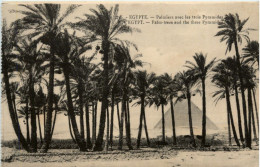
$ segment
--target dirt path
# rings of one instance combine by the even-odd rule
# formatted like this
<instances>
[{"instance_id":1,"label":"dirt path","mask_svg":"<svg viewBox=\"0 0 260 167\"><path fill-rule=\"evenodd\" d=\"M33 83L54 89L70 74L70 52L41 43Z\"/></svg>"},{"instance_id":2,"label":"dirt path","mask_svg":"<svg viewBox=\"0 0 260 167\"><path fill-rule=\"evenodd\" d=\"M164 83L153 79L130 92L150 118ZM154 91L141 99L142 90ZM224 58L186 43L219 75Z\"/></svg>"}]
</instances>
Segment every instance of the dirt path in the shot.
<instances>
[{"instance_id":1,"label":"dirt path","mask_svg":"<svg viewBox=\"0 0 260 167\"><path fill-rule=\"evenodd\" d=\"M101 159L97 160L92 160L78 159L77 161L65 162L49 162L45 163L37 162L30 163L26 162L21 162L17 161L9 163L6 162L1 164L4 167L54 167L97 167L156 167L176 167L180 166L187 167L236 167L258 167L258 162L259 152L255 150L249 151L239 151L225 152L221 151L215 152L197 152L179 151L177 155L168 159L142 160L137 159L125 160L118 160L114 161L112 160L106 161Z\"/></svg>"}]
</instances>

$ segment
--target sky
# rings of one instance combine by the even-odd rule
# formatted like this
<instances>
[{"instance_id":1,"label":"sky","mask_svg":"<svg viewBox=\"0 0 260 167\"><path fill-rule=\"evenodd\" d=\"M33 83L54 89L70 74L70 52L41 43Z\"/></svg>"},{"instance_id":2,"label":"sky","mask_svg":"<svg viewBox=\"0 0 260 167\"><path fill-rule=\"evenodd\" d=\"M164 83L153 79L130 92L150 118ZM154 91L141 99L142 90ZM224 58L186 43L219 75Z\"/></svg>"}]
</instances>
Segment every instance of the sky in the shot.
<instances>
[{"instance_id":1,"label":"sky","mask_svg":"<svg viewBox=\"0 0 260 167\"><path fill-rule=\"evenodd\" d=\"M214 58L221 59L235 55L233 48L229 53L225 54L226 48L225 42L219 43L220 38L213 36L219 31L216 24L207 25L199 24L177 25L155 24L148 23L130 26L137 28L142 32L119 36L122 39L126 39L134 43L138 46L138 52L133 52L133 54L141 53L144 56L140 59L149 64L143 67L150 72L154 72L158 75L162 74L166 72L173 76L178 72L186 69L184 66L186 61L193 61L192 56L196 53L201 52L207 55L208 62ZM182 17L189 16L223 16L228 13L238 13L241 19L249 18L245 28L253 28L257 31L251 31L249 35L251 40L259 40L259 23L258 2L171 2L166 2L162 3L156 2L136 2L130 3L124 2L120 2L119 7L119 14L128 19L132 15L147 15L148 17L165 16L178 16ZM215 104L212 94L216 90L209 77L206 81L207 111L207 115L216 125L222 129L227 126L226 115L226 104L224 99L217 104ZM17 13L10 13L9 11L14 9L18 10L23 8L18 6L12 2L8 2L8 4L3 4L2 9L2 18L6 19L8 24L13 21L23 16ZM86 13L90 14L89 8L96 8L95 2L87 2L80 7L66 19L70 21L76 21L75 17L82 17ZM146 108L148 123L148 127L151 128L158 122L161 117L161 112L154 107ZM2 129L8 129L7 127L11 126L8 112L6 104L2 102ZM136 127L139 125L136 123L139 119L140 107L131 107L131 117L132 127ZM192 97L192 101L201 109L202 102L200 94ZM235 120L236 121L236 115L235 100L232 96L232 107ZM245 39L239 47L240 53L242 53L242 48L246 45ZM68 5L67 4L72 2L67 2L61 6L62 13ZM115 5L104 1L106 8ZM149 19L150 22L157 19ZM165 107L167 111L170 106Z\"/></svg>"}]
</instances>

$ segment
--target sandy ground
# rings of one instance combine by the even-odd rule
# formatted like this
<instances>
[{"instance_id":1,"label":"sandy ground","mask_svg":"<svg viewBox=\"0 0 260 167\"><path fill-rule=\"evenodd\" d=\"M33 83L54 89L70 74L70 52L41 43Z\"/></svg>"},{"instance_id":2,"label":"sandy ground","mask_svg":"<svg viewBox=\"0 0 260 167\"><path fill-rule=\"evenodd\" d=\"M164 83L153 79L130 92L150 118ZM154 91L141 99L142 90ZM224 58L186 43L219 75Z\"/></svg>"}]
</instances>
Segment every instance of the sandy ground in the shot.
<instances>
[{"instance_id":1,"label":"sandy ground","mask_svg":"<svg viewBox=\"0 0 260 167\"><path fill-rule=\"evenodd\" d=\"M6 167L96 167L94 166L101 167L176 167L180 166L189 167L241 167L259 167L259 154L258 150L242 150L240 151L218 151L214 152L210 151L165 151L157 153L145 152L147 153L124 153L112 155L94 155L98 157L98 158L92 156L87 159L88 155L77 155L78 158L72 159L73 155L67 155L63 155L63 161L57 162L53 158L54 162L49 162L41 161L42 156L38 156L38 160L32 156L32 159L28 161L28 156L25 162L23 162L23 158L15 158L13 162L2 162L1 166ZM136 158L137 154L141 154L142 158ZM66 156L67 156L68 160L66 163L64 160ZM109 157L107 161L105 157ZM113 156L118 158L113 159ZM122 157L122 160L118 157ZM132 157L128 155L132 155ZM153 156L150 155L153 154Z\"/></svg>"}]
</instances>

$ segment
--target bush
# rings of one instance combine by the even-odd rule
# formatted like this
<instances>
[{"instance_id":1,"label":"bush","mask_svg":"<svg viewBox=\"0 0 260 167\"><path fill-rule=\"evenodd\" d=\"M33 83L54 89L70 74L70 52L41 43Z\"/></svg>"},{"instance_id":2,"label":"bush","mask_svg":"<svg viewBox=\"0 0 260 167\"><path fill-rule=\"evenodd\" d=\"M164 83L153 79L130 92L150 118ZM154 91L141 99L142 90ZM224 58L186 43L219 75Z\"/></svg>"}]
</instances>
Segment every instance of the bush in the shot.
<instances>
[{"instance_id":1,"label":"bush","mask_svg":"<svg viewBox=\"0 0 260 167\"><path fill-rule=\"evenodd\" d=\"M53 139L50 145L50 149L78 149L78 147L76 143L74 143L72 139ZM155 148L162 147L167 145L172 146L172 138L170 137L166 137L166 143L161 143L161 140L160 140L156 138L150 138L150 147ZM176 147L183 148L187 148L191 147L190 140L190 139L184 136L178 136L177 139L177 143ZM21 143L17 141L19 140L12 140L10 141L2 141L2 147L7 147L11 148L22 149ZM225 143L224 142L220 140L213 140L209 135L206 139L206 145L209 146L221 146ZM118 138L117 138L113 140L113 145L115 148L118 146L119 142ZM147 146L146 138L142 138L141 141L141 146ZM136 147L137 139L135 138L131 138L132 146ZM195 141L198 147L200 146L201 142L201 140L199 140L195 135ZM127 147L125 138L124 137L123 146L123 147ZM39 139L38 142L38 150L41 146L40 140ZM104 143L105 145L105 140Z\"/></svg>"}]
</instances>

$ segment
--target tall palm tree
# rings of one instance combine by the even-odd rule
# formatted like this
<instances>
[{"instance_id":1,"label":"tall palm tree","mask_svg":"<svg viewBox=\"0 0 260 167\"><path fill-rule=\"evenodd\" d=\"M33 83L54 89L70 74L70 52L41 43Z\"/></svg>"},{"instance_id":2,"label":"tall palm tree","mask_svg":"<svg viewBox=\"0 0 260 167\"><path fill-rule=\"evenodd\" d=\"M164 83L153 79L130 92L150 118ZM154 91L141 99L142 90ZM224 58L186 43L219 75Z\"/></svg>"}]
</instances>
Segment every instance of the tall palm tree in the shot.
<instances>
[{"instance_id":1,"label":"tall palm tree","mask_svg":"<svg viewBox=\"0 0 260 167\"><path fill-rule=\"evenodd\" d=\"M89 113L90 109L89 108L90 95L93 90L92 89L91 83L93 73L98 67L99 66L92 63L91 62L96 54L97 52L97 51L90 57L81 57L80 59L79 55L75 54L71 59L72 59L73 70L72 77L76 82L75 87L71 89L76 89L75 93L78 97L80 113L80 124L81 136L85 137L84 136L84 132L83 107L85 104L85 109L86 129L86 137L87 147L89 150L92 146L90 135ZM84 51L84 47L80 49Z\"/></svg>"},{"instance_id":2,"label":"tall palm tree","mask_svg":"<svg viewBox=\"0 0 260 167\"><path fill-rule=\"evenodd\" d=\"M203 111L202 118L202 137L201 146L203 147L205 146L206 136L206 88L205 81L209 73L215 62L216 57L207 64L206 59L207 59L207 55L205 55L202 53L195 53L195 54L193 57L195 61L195 63L189 61L185 62L189 65L186 66L192 70L194 70L196 76L197 74L199 78L200 78L202 86L202 107Z\"/></svg>"},{"instance_id":3,"label":"tall palm tree","mask_svg":"<svg viewBox=\"0 0 260 167\"><path fill-rule=\"evenodd\" d=\"M233 133L237 146L240 146L239 140L238 140L236 131L234 123L233 117L230 100L230 89L232 85L232 81L231 80L232 76L228 67L228 64L226 60L222 60L222 62L217 65L212 71L214 72L214 74L212 78L212 82L220 89L214 93L213 96L214 97L218 96L217 101L216 99L217 103L219 99L226 98L227 109L228 117L229 115L228 122L230 118L230 120Z\"/></svg>"},{"instance_id":4,"label":"tall palm tree","mask_svg":"<svg viewBox=\"0 0 260 167\"><path fill-rule=\"evenodd\" d=\"M28 38L29 39L24 39L18 44L17 44L15 48L18 52L19 53L18 58L21 63L23 67L24 68L20 71L20 75L23 81L24 80L28 80L29 94L30 109L31 121L31 143L32 149L35 153L37 150L37 136L36 113L36 109L35 96L36 98L35 91L35 85L40 83L43 75L45 74L45 66L42 66L46 59L47 58L43 55L41 53L42 45L38 50L37 48L37 44L38 42Z\"/></svg>"},{"instance_id":5,"label":"tall palm tree","mask_svg":"<svg viewBox=\"0 0 260 167\"><path fill-rule=\"evenodd\" d=\"M91 57L85 58L87 57L79 57L82 56L87 50L91 49L91 47L87 45L88 46L83 46L85 45L81 44L82 46L79 45L79 42L75 42L76 46L75 53L70 56L72 67L72 71L71 76L76 82L74 87L72 85L72 92L74 88L75 90L76 88L75 93L78 98L79 107L80 115L80 132L82 137L84 138L84 114L83 110L84 106L84 97L86 93L86 89L85 86L88 85L89 77L90 74L94 71L97 66L92 63L91 62L96 54L97 54L97 50Z\"/></svg>"},{"instance_id":6,"label":"tall palm tree","mask_svg":"<svg viewBox=\"0 0 260 167\"><path fill-rule=\"evenodd\" d=\"M240 104L238 94L238 90L240 83L237 81L239 80L238 73L237 60L234 56L233 58L229 57L225 60L226 66L227 69L228 67L231 76L232 88L235 92L236 105L237 109L238 121L239 135L240 133L240 139L243 145L244 145L244 140L242 128L241 117L240 108Z\"/></svg>"},{"instance_id":7,"label":"tall palm tree","mask_svg":"<svg viewBox=\"0 0 260 167\"><path fill-rule=\"evenodd\" d=\"M227 46L226 53L232 49L232 45L234 44L236 54L238 70L239 78L241 85L240 84L241 89L242 101L244 120L244 126L246 142L246 146L248 147L250 143L249 138L248 131L247 116L247 112L245 95L244 90L243 79L240 61L240 56L239 52L238 43L242 43L242 38L244 38L248 41L249 41L249 37L247 35L249 30L253 30L251 29L243 29L245 25L249 18L246 19L241 21L238 14L232 14L230 13L225 15L224 20L220 21L218 24L218 28L221 29L215 36L223 36L220 40L220 42L226 41Z\"/></svg>"},{"instance_id":8,"label":"tall palm tree","mask_svg":"<svg viewBox=\"0 0 260 167\"><path fill-rule=\"evenodd\" d=\"M63 14L60 13L61 4L41 4L27 5L21 4L20 6L24 7L24 10L14 11L23 14L24 17L16 21L19 25L19 30L28 32L24 34L30 38L35 38L39 39L42 43L50 46L50 66L48 94L48 105L46 125L44 143L42 147L42 152L47 152L49 145L51 141L52 116L53 108L53 101L54 79L55 55L53 46L54 48L55 44L56 46L55 39L60 31L63 27L65 18L71 14L79 5L71 5L67 8Z\"/></svg>"},{"instance_id":9,"label":"tall palm tree","mask_svg":"<svg viewBox=\"0 0 260 167\"><path fill-rule=\"evenodd\" d=\"M149 95L151 92L151 87L154 82L155 82L156 78L156 77L155 73L147 73L147 71L146 70L142 71L138 70L139 71L135 72L135 90L134 94L141 100L136 103L141 105L141 109L139 123L139 127L137 141L137 148L139 148L141 139L143 122L144 122L144 128L146 133L146 137L148 146L150 146L150 142L147 128L145 116L145 107L147 103L147 99Z\"/></svg>"},{"instance_id":10,"label":"tall palm tree","mask_svg":"<svg viewBox=\"0 0 260 167\"><path fill-rule=\"evenodd\" d=\"M178 94L177 93L177 86L175 82L177 82L167 73L165 73L162 78L164 80L165 84L166 92L168 99L167 99L170 103L171 114L172 120L172 124L173 140L173 145L176 145L177 144L176 135L175 120L174 107L173 98L176 98Z\"/></svg>"},{"instance_id":11,"label":"tall palm tree","mask_svg":"<svg viewBox=\"0 0 260 167\"><path fill-rule=\"evenodd\" d=\"M157 77L155 83L154 81L154 86L152 90L153 94L152 100L150 102L150 107L153 103L158 109L161 105L162 117L162 142L165 143L166 143L165 136L165 122L164 111L164 107L167 103L167 100L168 96L166 86L167 88L166 82L164 80L164 75L162 75Z\"/></svg>"},{"instance_id":12,"label":"tall palm tree","mask_svg":"<svg viewBox=\"0 0 260 167\"><path fill-rule=\"evenodd\" d=\"M100 4L101 5L97 5L97 9L89 9L94 14L90 15L85 13L85 18L71 26L76 29L83 30L83 32L89 31L93 34L92 39L96 37L97 40L101 40L101 52L103 55L103 83L102 102L100 119L100 123L98 135L96 142L94 146L94 150L102 150L102 146L105 126L106 118L106 111L108 103L107 98L109 94L109 78L108 71L109 73L108 62L112 55L109 55L109 50L111 49L113 42L119 42L119 40L116 36L120 34L132 32L134 30L126 24L126 20L122 16L118 15L119 7L118 5L109 9L107 9L104 5Z\"/></svg>"},{"instance_id":13,"label":"tall palm tree","mask_svg":"<svg viewBox=\"0 0 260 167\"><path fill-rule=\"evenodd\" d=\"M92 117L92 145L94 145L96 141L96 136L97 118L97 109L98 103L101 99L102 87L102 71L100 69L96 69L94 73L91 78L91 82L89 83L90 85L88 89L87 89L89 93L87 97L88 98L90 103L91 103Z\"/></svg>"},{"instance_id":14,"label":"tall palm tree","mask_svg":"<svg viewBox=\"0 0 260 167\"><path fill-rule=\"evenodd\" d=\"M255 123L253 109L252 91L254 89L255 85L254 79L256 78L255 71L253 68L248 65L244 64L243 63L242 69L244 81L245 88L247 89L248 102L249 122L248 124L249 130L250 145L249 146L251 149L251 138L252 140L251 134L252 130L251 125L253 125L254 139L255 140L257 140L257 137Z\"/></svg>"},{"instance_id":15,"label":"tall palm tree","mask_svg":"<svg viewBox=\"0 0 260 167\"><path fill-rule=\"evenodd\" d=\"M86 150L85 143L83 136L81 136L78 130L77 124L75 116L75 111L74 111L72 98L71 91L70 79L72 70L73 68L70 60L70 56L71 57L76 55L74 54L81 55L76 52L78 52L77 47L74 40L75 37L69 35L67 30L66 29L64 33L59 33L56 39L56 44L54 48L54 52L60 57L61 61L61 68L63 69L63 73L65 78L66 92L68 103L68 114L71 120L72 126L76 141L80 149L80 151L84 151ZM82 49L85 51L88 49Z\"/></svg>"},{"instance_id":16,"label":"tall palm tree","mask_svg":"<svg viewBox=\"0 0 260 167\"><path fill-rule=\"evenodd\" d=\"M13 105L11 94L9 76L10 72L12 72L16 69L14 68L20 66L14 60L16 56L12 53L15 44L16 44L19 33L15 24L8 28L5 20L3 21L2 30L2 47L1 45L2 51L2 68L3 78L5 90L8 106L9 112L14 130L16 135L18 139L21 143L24 149L29 152L31 151L26 140L23 135L18 121L16 118L16 114L14 110Z\"/></svg>"},{"instance_id":17,"label":"tall palm tree","mask_svg":"<svg viewBox=\"0 0 260 167\"><path fill-rule=\"evenodd\" d=\"M259 42L257 41L249 41L246 47L244 48L243 49L244 53L243 55L245 56L243 56L246 60L245 59L245 63L251 62L253 66L257 61L258 69L259 67Z\"/></svg>"},{"instance_id":18,"label":"tall palm tree","mask_svg":"<svg viewBox=\"0 0 260 167\"><path fill-rule=\"evenodd\" d=\"M181 95L177 97L177 101L184 99L187 99L188 107L189 124L190 130L190 134L192 142L193 147L196 147L196 144L194 136L193 129L191 109L191 103L192 89L195 85L197 82L198 78L199 77L194 74L194 71L190 70L185 71L181 72L180 72L176 74L174 78L176 85L176 89Z\"/></svg>"},{"instance_id":19,"label":"tall palm tree","mask_svg":"<svg viewBox=\"0 0 260 167\"><path fill-rule=\"evenodd\" d=\"M142 67L142 61L136 59L143 55L136 55L135 57L131 57L130 53L130 49L129 46L125 45L117 45L115 48L115 61L117 64L116 68L117 68L118 73L115 73L114 77L112 77L111 82L117 78L118 78L120 84L119 86L121 90L122 94L122 103L121 101L122 107L121 115L120 128L119 126L120 131L119 140L119 144L118 148L122 150L123 142L123 134L124 118L125 120L126 138L129 149L132 149L131 141L130 124L130 118L128 112L127 106L129 99L130 89L129 89L134 80L134 72L131 70L138 67Z\"/></svg>"}]
</instances>

